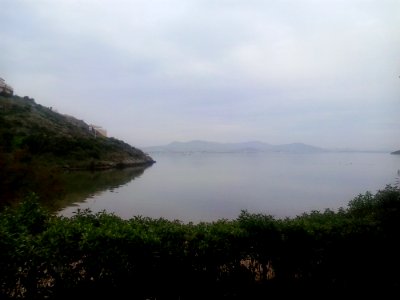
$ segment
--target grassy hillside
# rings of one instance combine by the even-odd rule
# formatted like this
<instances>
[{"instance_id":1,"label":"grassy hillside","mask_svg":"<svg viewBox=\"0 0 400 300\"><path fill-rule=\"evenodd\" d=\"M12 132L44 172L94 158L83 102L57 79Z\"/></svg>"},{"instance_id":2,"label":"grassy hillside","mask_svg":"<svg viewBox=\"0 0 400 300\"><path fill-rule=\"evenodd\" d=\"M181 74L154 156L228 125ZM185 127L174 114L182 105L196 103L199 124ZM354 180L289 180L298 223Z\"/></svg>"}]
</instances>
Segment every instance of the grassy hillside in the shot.
<instances>
[{"instance_id":1,"label":"grassy hillside","mask_svg":"<svg viewBox=\"0 0 400 300\"><path fill-rule=\"evenodd\" d=\"M4 201L18 197L18 193L41 190L45 191L57 189L58 173L64 169L103 169L132 166L147 165L154 163L153 159L142 151L120 140L96 135L90 129L88 124L71 116L61 114L39 104L29 97L0 97L0 167L2 171L0 175L0 200ZM43 194L39 192L44 199Z\"/></svg>"},{"instance_id":2,"label":"grassy hillside","mask_svg":"<svg viewBox=\"0 0 400 300\"><path fill-rule=\"evenodd\" d=\"M73 117L57 113L51 109L35 103L33 99L15 96L10 98L0 97L0 137L1 153L14 153L18 151L24 151L45 163L49 163L68 168L101 168L152 163L152 159L140 150L133 147L122 141L93 134L88 124Z\"/></svg>"}]
</instances>

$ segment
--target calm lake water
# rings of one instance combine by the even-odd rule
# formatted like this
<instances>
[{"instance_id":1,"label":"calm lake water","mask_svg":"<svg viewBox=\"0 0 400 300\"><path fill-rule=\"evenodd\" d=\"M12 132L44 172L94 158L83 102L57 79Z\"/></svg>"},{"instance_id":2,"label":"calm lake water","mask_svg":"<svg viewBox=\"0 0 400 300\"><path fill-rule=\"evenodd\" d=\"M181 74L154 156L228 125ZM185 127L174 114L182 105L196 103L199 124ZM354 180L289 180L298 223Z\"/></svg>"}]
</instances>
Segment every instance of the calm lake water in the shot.
<instances>
[{"instance_id":1,"label":"calm lake water","mask_svg":"<svg viewBox=\"0 0 400 300\"><path fill-rule=\"evenodd\" d=\"M58 213L64 216L71 216L78 208L84 209L88 208L94 212L105 210L126 219L139 215L155 218L177 219L186 222L212 221L219 219L235 219L243 209L250 212L269 214L278 218L291 217L315 210L322 211L327 208L334 210L347 206L348 202L356 196L369 191L373 193L389 184L396 185L398 181L400 165L400 156L383 153L331 153L309 154L257 153L204 153L182 154L150 153L157 162L149 168L143 169L138 168L115 171L88 173L81 172L70 174L72 181L78 182L79 186L61 200L67 206ZM86 185L91 186L87 191Z\"/></svg>"}]
</instances>

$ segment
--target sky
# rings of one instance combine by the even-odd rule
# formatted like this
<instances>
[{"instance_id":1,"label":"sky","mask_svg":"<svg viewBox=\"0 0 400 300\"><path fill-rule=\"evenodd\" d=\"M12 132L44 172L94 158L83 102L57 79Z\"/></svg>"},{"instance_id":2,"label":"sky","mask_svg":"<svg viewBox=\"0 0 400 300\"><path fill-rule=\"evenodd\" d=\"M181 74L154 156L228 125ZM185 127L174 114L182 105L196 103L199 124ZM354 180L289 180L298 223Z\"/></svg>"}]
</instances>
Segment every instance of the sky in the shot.
<instances>
[{"instance_id":1,"label":"sky","mask_svg":"<svg viewBox=\"0 0 400 300\"><path fill-rule=\"evenodd\" d=\"M106 129L109 135L139 147L167 144L173 141L202 140L224 142L262 141L273 144L300 142L320 147L394 151L400 148L400 0L378 0L143 0L0 0L0 74L19 96L29 96L40 104Z\"/></svg>"}]
</instances>

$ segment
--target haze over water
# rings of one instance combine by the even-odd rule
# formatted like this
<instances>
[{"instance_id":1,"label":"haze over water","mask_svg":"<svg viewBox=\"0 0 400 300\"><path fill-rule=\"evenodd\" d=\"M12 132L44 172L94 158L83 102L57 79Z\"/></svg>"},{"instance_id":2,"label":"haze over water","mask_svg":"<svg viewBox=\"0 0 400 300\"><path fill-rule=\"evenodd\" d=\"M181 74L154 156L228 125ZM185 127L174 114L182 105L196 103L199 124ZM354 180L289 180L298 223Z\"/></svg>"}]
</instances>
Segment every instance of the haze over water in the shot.
<instances>
[{"instance_id":1,"label":"haze over water","mask_svg":"<svg viewBox=\"0 0 400 300\"><path fill-rule=\"evenodd\" d=\"M400 156L383 153L330 153L308 154L261 153L192 153L188 154L176 153L153 153L152 156L157 162L138 177L121 186L100 192L73 206L68 207L61 211L60 215L71 216L78 209L88 208L95 212L106 210L126 219L139 215L155 218L177 219L186 222L211 221L224 218L233 219L239 215L241 210L272 215L278 218L291 217L315 210L323 211L328 208L334 210L347 206L348 202L356 196L369 191L373 193L389 184L395 185L400 167Z\"/></svg>"},{"instance_id":2,"label":"haze over water","mask_svg":"<svg viewBox=\"0 0 400 300\"><path fill-rule=\"evenodd\" d=\"M14 88L16 94L35 98L43 105L106 129L108 134L140 148L180 140L199 139L232 142L250 139L282 144L298 141L330 149L343 148L386 151L395 151L399 148L400 74L400 0L325 0L213 1L201 0L128 0L97 1L59 0L21 1L5 0L0 5L0 76Z\"/></svg>"}]
</instances>

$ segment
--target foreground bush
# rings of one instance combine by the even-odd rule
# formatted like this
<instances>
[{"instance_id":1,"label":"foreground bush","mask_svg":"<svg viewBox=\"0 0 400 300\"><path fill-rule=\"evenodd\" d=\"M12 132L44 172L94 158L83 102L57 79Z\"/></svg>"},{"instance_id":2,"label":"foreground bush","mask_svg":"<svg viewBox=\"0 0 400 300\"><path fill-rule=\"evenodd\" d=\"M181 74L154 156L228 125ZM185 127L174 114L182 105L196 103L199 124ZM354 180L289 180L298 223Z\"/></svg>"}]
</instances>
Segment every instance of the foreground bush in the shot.
<instances>
[{"instance_id":1,"label":"foreground bush","mask_svg":"<svg viewBox=\"0 0 400 300\"><path fill-rule=\"evenodd\" d=\"M105 212L93 214L89 211L80 211L72 218L58 217L50 214L40 207L34 194L15 209L5 209L0 215L0 298L57 299L75 296L98 297L103 296L116 297L128 294L130 299L247 299L291 295L340 295L347 293L368 294L374 292L398 293L400 285L399 230L400 220L400 190L389 186L374 195L368 192L353 199L346 208L338 211L313 212L290 219L279 220L267 215L242 212L236 220L220 220L212 223L186 224L176 221L138 217L126 220Z\"/></svg>"}]
</instances>

